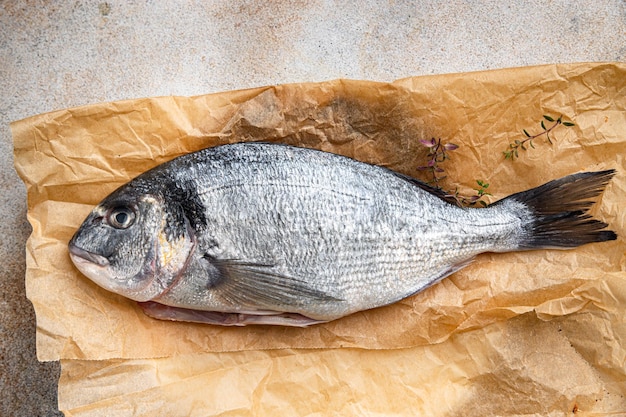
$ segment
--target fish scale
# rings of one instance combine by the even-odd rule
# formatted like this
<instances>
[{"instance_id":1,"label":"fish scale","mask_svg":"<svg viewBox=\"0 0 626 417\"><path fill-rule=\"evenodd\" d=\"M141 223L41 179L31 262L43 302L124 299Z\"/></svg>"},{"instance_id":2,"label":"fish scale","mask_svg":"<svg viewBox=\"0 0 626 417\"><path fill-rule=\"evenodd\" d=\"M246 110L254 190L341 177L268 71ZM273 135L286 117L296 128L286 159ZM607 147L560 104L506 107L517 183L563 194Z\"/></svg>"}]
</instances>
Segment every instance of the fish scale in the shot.
<instances>
[{"instance_id":1,"label":"fish scale","mask_svg":"<svg viewBox=\"0 0 626 417\"><path fill-rule=\"evenodd\" d=\"M475 256L484 251L501 252L549 247L568 248L617 238L603 223L586 215L590 199L600 193L615 171L576 174L509 197L482 209L460 208L441 197L441 192L425 184L386 169L322 151L267 143L241 143L210 148L174 159L135 178L103 200L76 233L69 244L71 258L83 273L105 288L140 302L147 314L167 320L188 320L227 325L268 324L304 326L335 319L355 312L390 304L429 287L467 264Z\"/></svg>"}]
</instances>

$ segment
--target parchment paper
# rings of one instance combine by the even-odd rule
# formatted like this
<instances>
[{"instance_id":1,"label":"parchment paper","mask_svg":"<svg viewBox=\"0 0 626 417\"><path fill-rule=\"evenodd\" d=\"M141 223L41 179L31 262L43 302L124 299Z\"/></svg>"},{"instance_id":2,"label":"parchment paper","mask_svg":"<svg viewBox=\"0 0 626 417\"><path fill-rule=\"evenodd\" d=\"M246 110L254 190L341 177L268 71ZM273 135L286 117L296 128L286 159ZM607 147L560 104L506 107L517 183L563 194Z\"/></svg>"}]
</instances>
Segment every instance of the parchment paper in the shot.
<instances>
[{"instance_id":1,"label":"parchment paper","mask_svg":"<svg viewBox=\"0 0 626 417\"><path fill-rule=\"evenodd\" d=\"M59 405L67 417L132 416L293 416L317 415L357 416L370 415L393 416L589 416L624 415L626 404L623 372L597 365L605 358L613 356L614 344L601 345L592 354L586 341L598 336L597 326L602 327L608 318L599 312L570 315L543 322L530 313L467 332L454 334L444 343L398 350L370 350L346 349L252 351L185 355L162 359L91 361L63 360L59 392ZM623 333L624 327L611 329Z\"/></svg>"},{"instance_id":2,"label":"parchment paper","mask_svg":"<svg viewBox=\"0 0 626 417\"><path fill-rule=\"evenodd\" d=\"M310 387L316 381L326 401L342 401L350 414L378 409L364 398L377 392L383 405L415 395L426 415L432 406L451 413L479 391L481 401L502 393L497 383L525 382L511 385L510 391L532 396L545 390L553 403L550 410L573 410L580 393L591 411L600 398L624 399L615 381L625 381L626 309L626 65L620 63L555 65L464 74L408 78L391 84L348 80L269 87L194 97L164 97L98 104L44 114L13 123L16 168L26 184L32 234L28 242L26 288L37 315L37 349L39 360L62 360L61 405L73 415L87 415L91 403L96 409L119 400L115 387L145 368L160 378L139 383L122 404L135 412L118 415L157 415L149 411L177 402L172 399L195 384L222 384L223 402L187 396L195 404L228 404L229 409L205 408L215 415L245 415L260 410L267 414L293 403L289 386ZM618 172L592 211L620 235L617 241L590 245L571 251L544 251L480 255L473 264L435 286L402 302L305 329L260 327L230 328L158 321L145 317L133 302L99 288L73 268L67 252L67 242L92 207L116 187L149 168L181 154L223 143L253 140L276 141L332 151L428 180L416 167L424 164L426 151L418 140L433 137L461 145L445 164L444 188L470 193L476 179L487 181L494 200L574 172L613 168ZM586 392L571 390L563 395L557 369L543 379L500 372L492 356L496 354L516 371L537 372L550 364L549 359L533 362L535 346L520 352L504 330L515 326L517 341L562 322L573 328L569 342L549 346L560 359L571 342L595 378ZM503 161L502 151L515 139L523 139L522 128L537 134L543 114L574 121L575 127L560 126L553 132L553 146L537 138L534 151L522 152L518 161ZM372 365L352 379L343 362ZM93 381L102 396L84 396L85 381ZM207 370L199 363L231 363L227 369ZM284 388L278 391L264 389L258 378ZM146 402L150 392L164 396L159 403ZM343 384L344 399L336 400L337 384ZM165 369L174 370L171 379L159 380ZM248 369L260 356L260 372ZM545 408L534 408L539 415L549 415ZM474 385L487 380L490 389ZM415 378L405 385L402 374ZM145 414L136 404L147 404ZM385 349L377 353L362 349Z\"/></svg>"}]
</instances>

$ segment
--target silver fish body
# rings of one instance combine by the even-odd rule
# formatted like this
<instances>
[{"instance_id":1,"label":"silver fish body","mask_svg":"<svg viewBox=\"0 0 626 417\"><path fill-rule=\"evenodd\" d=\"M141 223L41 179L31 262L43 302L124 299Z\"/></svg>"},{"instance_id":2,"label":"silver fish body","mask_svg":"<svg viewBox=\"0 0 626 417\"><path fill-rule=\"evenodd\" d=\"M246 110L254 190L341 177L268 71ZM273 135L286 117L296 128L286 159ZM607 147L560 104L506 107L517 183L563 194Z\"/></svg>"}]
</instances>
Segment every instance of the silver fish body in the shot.
<instances>
[{"instance_id":1,"label":"silver fish body","mask_svg":"<svg viewBox=\"0 0 626 417\"><path fill-rule=\"evenodd\" d=\"M443 200L436 191L417 181L385 169L326 152L275 144L243 143L210 148L172 160L137 177L111 194L94 209L70 241L70 254L78 269L104 288L140 302L147 313L158 318L230 325L271 324L303 326L336 319L352 313L389 304L421 291L467 264L476 254L550 247L573 247L586 243L616 239L613 232L602 230L607 225L584 214L591 202L613 175L613 171L577 174L513 196L482 209L461 208Z\"/></svg>"}]
</instances>

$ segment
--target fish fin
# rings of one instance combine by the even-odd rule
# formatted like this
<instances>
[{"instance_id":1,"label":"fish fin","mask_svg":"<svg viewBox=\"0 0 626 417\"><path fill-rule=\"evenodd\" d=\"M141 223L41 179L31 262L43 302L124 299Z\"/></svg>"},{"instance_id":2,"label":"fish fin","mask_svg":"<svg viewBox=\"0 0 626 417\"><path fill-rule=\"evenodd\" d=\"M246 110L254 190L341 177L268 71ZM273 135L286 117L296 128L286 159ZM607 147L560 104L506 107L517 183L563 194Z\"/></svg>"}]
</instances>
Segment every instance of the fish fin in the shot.
<instances>
[{"instance_id":1,"label":"fish fin","mask_svg":"<svg viewBox=\"0 0 626 417\"><path fill-rule=\"evenodd\" d=\"M518 249L555 248L572 248L588 243L614 240L618 237L614 231L604 230L608 225L601 221L592 218L587 212L593 203L592 199L601 193L616 171L612 170L594 172L586 172L570 175L563 178L551 181L539 187L512 195L496 203L501 204L507 201L513 200L523 204L532 212L533 218L524 225L525 229Z\"/></svg>"},{"instance_id":2,"label":"fish fin","mask_svg":"<svg viewBox=\"0 0 626 417\"><path fill-rule=\"evenodd\" d=\"M449 276L473 263L475 259L475 257L471 257L470 259L466 259L459 262L451 266L447 269L438 277L433 282L433 284L440 282L440 281Z\"/></svg>"},{"instance_id":3,"label":"fish fin","mask_svg":"<svg viewBox=\"0 0 626 417\"><path fill-rule=\"evenodd\" d=\"M451 204L458 206L462 206L456 198L440 188L434 187L424 182L412 177L392 171L389 171L396 176L402 179L443 200Z\"/></svg>"},{"instance_id":4,"label":"fish fin","mask_svg":"<svg viewBox=\"0 0 626 417\"><path fill-rule=\"evenodd\" d=\"M445 278L466 267L472 263L476 259L473 256L472 258L461 261L449 267L433 277L428 279L426 284L420 287L415 291L411 295L417 294L425 289L434 285L440 282Z\"/></svg>"},{"instance_id":5,"label":"fish fin","mask_svg":"<svg viewBox=\"0 0 626 417\"><path fill-rule=\"evenodd\" d=\"M162 320L192 322L197 323L227 326L268 325L275 325L295 327L304 327L325 322L324 320L317 320L295 313L284 313L272 311L259 311L256 315L254 311L242 313L236 313L196 310L169 306L151 301L146 302L139 302L138 304L146 315L153 318Z\"/></svg>"},{"instance_id":6,"label":"fish fin","mask_svg":"<svg viewBox=\"0 0 626 417\"><path fill-rule=\"evenodd\" d=\"M254 309L265 308L271 308L277 306L302 306L305 299L307 303L334 302L343 301L312 287L308 283L300 279L276 273L271 265L235 260L218 259L208 256L204 258L220 271L220 280L212 285L216 292L223 298L233 305L242 306L248 306Z\"/></svg>"}]
</instances>

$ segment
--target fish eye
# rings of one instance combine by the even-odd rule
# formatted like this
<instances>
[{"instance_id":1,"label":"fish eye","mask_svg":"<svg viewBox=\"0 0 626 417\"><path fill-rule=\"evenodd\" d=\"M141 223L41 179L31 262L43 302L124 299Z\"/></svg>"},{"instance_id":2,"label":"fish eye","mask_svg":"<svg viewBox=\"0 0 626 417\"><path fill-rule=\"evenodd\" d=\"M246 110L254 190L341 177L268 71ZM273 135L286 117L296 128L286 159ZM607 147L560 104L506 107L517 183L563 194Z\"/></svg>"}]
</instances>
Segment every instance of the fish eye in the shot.
<instances>
[{"instance_id":1,"label":"fish eye","mask_svg":"<svg viewBox=\"0 0 626 417\"><path fill-rule=\"evenodd\" d=\"M107 217L107 221L109 225L115 228L120 229L125 229L129 227L134 223L135 217L135 212L131 208L127 207L118 207L111 210Z\"/></svg>"}]
</instances>

